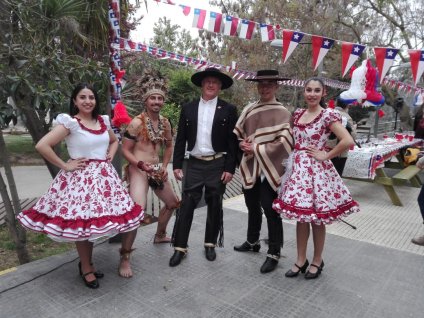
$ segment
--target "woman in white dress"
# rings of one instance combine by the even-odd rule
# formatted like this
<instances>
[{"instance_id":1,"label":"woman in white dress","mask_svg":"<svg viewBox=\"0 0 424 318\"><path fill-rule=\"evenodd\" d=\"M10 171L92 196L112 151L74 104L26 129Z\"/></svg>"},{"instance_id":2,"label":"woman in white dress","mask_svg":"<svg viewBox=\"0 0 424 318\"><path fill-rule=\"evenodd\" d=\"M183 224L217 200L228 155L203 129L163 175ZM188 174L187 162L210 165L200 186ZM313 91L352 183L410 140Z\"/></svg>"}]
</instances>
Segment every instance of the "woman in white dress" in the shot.
<instances>
[{"instance_id":1,"label":"woman in white dress","mask_svg":"<svg viewBox=\"0 0 424 318\"><path fill-rule=\"evenodd\" d=\"M309 279L318 278L324 266L322 254L324 248L326 225L334 222L351 213L359 211L358 204L352 198L349 191L343 182L330 160L353 145L353 140L347 130L342 126L340 114L332 109L327 109L322 101L325 91L324 83L318 78L312 78L306 81L304 91L304 98L307 105L307 109L297 109L292 116L293 135L295 140L294 149L288 160L285 173L282 179L278 197L274 202L273 207L282 217L297 221L296 227L297 249L297 261L285 275L287 277L296 277L300 272L304 273L309 268L304 278ZM310 267L306 256L309 234L312 227L314 246L314 254ZM339 142L332 150L325 149L331 131L335 134Z\"/></svg>"},{"instance_id":2,"label":"woman in white dress","mask_svg":"<svg viewBox=\"0 0 424 318\"><path fill-rule=\"evenodd\" d=\"M135 204L122 184L116 171L110 163L117 150L118 141L110 127L109 117L105 115L99 115L100 105L96 91L89 84L79 84L73 91L70 101L70 114L59 114L53 129L37 143L36 148L44 158L61 169L48 190L37 202L33 207L20 213L17 218L26 228L46 234L55 241L70 242L75 242L80 259L79 272L86 286L90 288L99 288L98 279L104 276L100 271L96 271L92 263L93 241L99 238L113 236L118 233L136 230L145 215L141 206ZM65 162L54 152L53 147L65 139L68 152L71 159Z\"/></svg>"}]
</instances>

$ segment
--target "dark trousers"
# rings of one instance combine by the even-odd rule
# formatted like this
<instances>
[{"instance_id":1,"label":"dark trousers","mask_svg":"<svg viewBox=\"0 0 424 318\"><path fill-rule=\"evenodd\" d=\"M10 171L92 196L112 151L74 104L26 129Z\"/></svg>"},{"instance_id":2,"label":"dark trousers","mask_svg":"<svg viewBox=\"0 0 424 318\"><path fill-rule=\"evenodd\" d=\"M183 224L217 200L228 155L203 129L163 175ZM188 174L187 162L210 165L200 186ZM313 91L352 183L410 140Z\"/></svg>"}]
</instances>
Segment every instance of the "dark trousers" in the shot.
<instances>
[{"instance_id":1,"label":"dark trousers","mask_svg":"<svg viewBox=\"0 0 424 318\"><path fill-rule=\"evenodd\" d=\"M220 233L222 238L223 232L223 220L222 201L226 186L222 183L221 178L224 171L224 157L209 161L204 161L191 157L188 161L185 175L181 206L177 212L173 233L173 243L174 247L187 248L187 244L192 223L194 211L202 196L204 187L205 191L205 201L207 205L207 215L205 235L204 243L216 244ZM217 245L222 245L222 241Z\"/></svg>"},{"instance_id":2,"label":"dark trousers","mask_svg":"<svg viewBox=\"0 0 424 318\"><path fill-rule=\"evenodd\" d=\"M341 177L343 173L344 168L347 160L347 158L337 157L335 157L331 159L331 160L335 168L340 176Z\"/></svg>"},{"instance_id":3,"label":"dark trousers","mask_svg":"<svg viewBox=\"0 0 424 318\"><path fill-rule=\"evenodd\" d=\"M418 196L418 199L417 199L420 210L423 220L424 223L424 184L421 188L421 190Z\"/></svg>"},{"instance_id":4,"label":"dark trousers","mask_svg":"<svg viewBox=\"0 0 424 318\"><path fill-rule=\"evenodd\" d=\"M259 178L251 189L243 189L244 196L246 205L248 209L248 223L247 238L248 242L253 243L259 239L262 222L262 210L263 210L267 219L269 242L268 254L275 255L280 255L280 251L283 240L283 229L282 220L279 214L272 209L272 204L275 198L277 198L277 191L276 193L265 178L262 182Z\"/></svg>"}]
</instances>

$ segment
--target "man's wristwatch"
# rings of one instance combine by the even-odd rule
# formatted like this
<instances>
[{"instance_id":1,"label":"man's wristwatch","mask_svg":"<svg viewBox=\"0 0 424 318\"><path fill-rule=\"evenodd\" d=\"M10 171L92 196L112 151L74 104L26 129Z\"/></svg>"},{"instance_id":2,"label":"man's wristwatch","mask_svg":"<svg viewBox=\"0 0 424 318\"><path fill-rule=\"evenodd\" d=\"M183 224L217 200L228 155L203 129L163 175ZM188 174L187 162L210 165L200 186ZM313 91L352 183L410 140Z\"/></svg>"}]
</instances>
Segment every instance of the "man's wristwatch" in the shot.
<instances>
[{"instance_id":1,"label":"man's wristwatch","mask_svg":"<svg viewBox=\"0 0 424 318\"><path fill-rule=\"evenodd\" d=\"M143 161L138 161L137 166L140 170L144 171L143 167L144 163Z\"/></svg>"}]
</instances>

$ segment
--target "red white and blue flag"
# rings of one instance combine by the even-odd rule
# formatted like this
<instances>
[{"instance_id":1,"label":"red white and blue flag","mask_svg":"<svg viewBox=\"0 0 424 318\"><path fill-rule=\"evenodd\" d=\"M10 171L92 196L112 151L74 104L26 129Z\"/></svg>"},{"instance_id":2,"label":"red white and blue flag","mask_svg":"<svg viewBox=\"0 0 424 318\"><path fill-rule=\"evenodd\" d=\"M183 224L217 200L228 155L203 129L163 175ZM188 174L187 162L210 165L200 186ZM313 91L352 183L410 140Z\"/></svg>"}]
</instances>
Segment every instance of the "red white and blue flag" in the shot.
<instances>
[{"instance_id":1,"label":"red white and blue flag","mask_svg":"<svg viewBox=\"0 0 424 318\"><path fill-rule=\"evenodd\" d=\"M205 21L206 15L206 10L195 8L194 11L194 16L192 26L196 28L203 29Z\"/></svg>"},{"instance_id":2,"label":"red white and blue flag","mask_svg":"<svg viewBox=\"0 0 424 318\"><path fill-rule=\"evenodd\" d=\"M182 10L184 15L187 16L190 14L191 8L191 7L185 5L181 5L180 3L179 7L180 6Z\"/></svg>"},{"instance_id":3,"label":"red white and blue flag","mask_svg":"<svg viewBox=\"0 0 424 318\"><path fill-rule=\"evenodd\" d=\"M349 70L363 52L366 46L364 45L356 44L348 42L342 42L342 77L344 77Z\"/></svg>"},{"instance_id":4,"label":"red white and blue flag","mask_svg":"<svg viewBox=\"0 0 424 318\"><path fill-rule=\"evenodd\" d=\"M410 60L413 77L415 86L416 86L422 75L424 70L424 50L409 50L408 52L410 56Z\"/></svg>"},{"instance_id":5,"label":"red white and blue flag","mask_svg":"<svg viewBox=\"0 0 424 318\"><path fill-rule=\"evenodd\" d=\"M393 64L396 56L399 50L394 48L389 48L375 47L374 49L376 60L376 66L380 74L380 84L381 84L388 71Z\"/></svg>"},{"instance_id":6,"label":"red white and blue flag","mask_svg":"<svg viewBox=\"0 0 424 318\"><path fill-rule=\"evenodd\" d=\"M210 17L208 27L208 31L217 33L221 33L222 31L222 13L210 12Z\"/></svg>"},{"instance_id":7,"label":"red white and blue flag","mask_svg":"<svg viewBox=\"0 0 424 318\"><path fill-rule=\"evenodd\" d=\"M263 24L261 22L260 26L260 30L262 42L264 42L271 41L275 39L275 33L273 25Z\"/></svg>"},{"instance_id":8,"label":"red white and blue flag","mask_svg":"<svg viewBox=\"0 0 424 318\"><path fill-rule=\"evenodd\" d=\"M325 56L334 44L335 40L327 38L313 35L312 40L313 66L314 72L323 60Z\"/></svg>"},{"instance_id":9,"label":"red white and blue flag","mask_svg":"<svg viewBox=\"0 0 424 318\"><path fill-rule=\"evenodd\" d=\"M230 16L226 16L225 20L224 35L230 36L234 36L236 35L239 22L239 19L235 17Z\"/></svg>"},{"instance_id":10,"label":"red white and blue flag","mask_svg":"<svg viewBox=\"0 0 424 318\"><path fill-rule=\"evenodd\" d=\"M172 0L153 0L156 2L160 3L164 3L172 5L176 5L175 4Z\"/></svg>"},{"instance_id":11,"label":"red white and blue flag","mask_svg":"<svg viewBox=\"0 0 424 318\"><path fill-rule=\"evenodd\" d=\"M283 63L285 63L288 59L294 50L302 39L305 33L289 30L284 29L283 32L283 36L282 55Z\"/></svg>"},{"instance_id":12,"label":"red white and blue flag","mask_svg":"<svg viewBox=\"0 0 424 318\"><path fill-rule=\"evenodd\" d=\"M241 25L239 37L243 39L246 39L250 40L251 39L255 29L256 23L256 22L248 20L243 19L241 23Z\"/></svg>"}]
</instances>

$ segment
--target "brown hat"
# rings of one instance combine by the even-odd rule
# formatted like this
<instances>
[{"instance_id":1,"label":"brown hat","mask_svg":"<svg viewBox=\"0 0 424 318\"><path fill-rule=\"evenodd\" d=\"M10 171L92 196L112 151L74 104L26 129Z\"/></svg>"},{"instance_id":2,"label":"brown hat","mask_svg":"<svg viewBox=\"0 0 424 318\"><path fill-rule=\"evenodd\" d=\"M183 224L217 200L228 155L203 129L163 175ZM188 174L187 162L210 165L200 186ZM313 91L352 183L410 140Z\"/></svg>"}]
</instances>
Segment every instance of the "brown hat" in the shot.
<instances>
[{"instance_id":1,"label":"brown hat","mask_svg":"<svg viewBox=\"0 0 424 318\"><path fill-rule=\"evenodd\" d=\"M191 80L193 84L201 88L203 79L207 77L214 77L218 78L221 82L222 84L221 89L226 89L232 86L233 82L233 79L227 75L221 72L219 69L211 67L212 68L206 68L204 71L198 72L192 75Z\"/></svg>"},{"instance_id":2,"label":"brown hat","mask_svg":"<svg viewBox=\"0 0 424 318\"><path fill-rule=\"evenodd\" d=\"M276 70L258 70L257 73L255 77L246 79L248 81L253 81L257 82L262 81L278 81L289 80L290 78L280 76L278 71Z\"/></svg>"}]
</instances>

